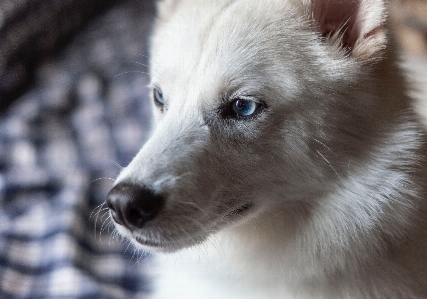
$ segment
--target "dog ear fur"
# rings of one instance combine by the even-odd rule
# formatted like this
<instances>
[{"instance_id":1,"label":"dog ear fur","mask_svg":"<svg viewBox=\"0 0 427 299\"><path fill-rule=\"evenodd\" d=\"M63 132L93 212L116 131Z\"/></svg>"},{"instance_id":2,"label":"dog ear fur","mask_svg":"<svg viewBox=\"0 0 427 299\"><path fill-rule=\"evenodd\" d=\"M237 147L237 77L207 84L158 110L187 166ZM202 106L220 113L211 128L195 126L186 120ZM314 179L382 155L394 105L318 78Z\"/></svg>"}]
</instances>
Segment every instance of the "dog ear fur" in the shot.
<instances>
[{"instance_id":1,"label":"dog ear fur","mask_svg":"<svg viewBox=\"0 0 427 299\"><path fill-rule=\"evenodd\" d=\"M162 1L158 1L158 15L161 20L166 20L170 18L173 14L175 12L176 8L180 1L181 0L160 0Z\"/></svg>"},{"instance_id":2,"label":"dog ear fur","mask_svg":"<svg viewBox=\"0 0 427 299\"><path fill-rule=\"evenodd\" d=\"M385 3L381 0L311 0L311 16L316 22L322 36L330 43L343 49L351 56L361 60L372 60L380 57L382 50L386 44L386 32L384 24L386 17Z\"/></svg>"}]
</instances>

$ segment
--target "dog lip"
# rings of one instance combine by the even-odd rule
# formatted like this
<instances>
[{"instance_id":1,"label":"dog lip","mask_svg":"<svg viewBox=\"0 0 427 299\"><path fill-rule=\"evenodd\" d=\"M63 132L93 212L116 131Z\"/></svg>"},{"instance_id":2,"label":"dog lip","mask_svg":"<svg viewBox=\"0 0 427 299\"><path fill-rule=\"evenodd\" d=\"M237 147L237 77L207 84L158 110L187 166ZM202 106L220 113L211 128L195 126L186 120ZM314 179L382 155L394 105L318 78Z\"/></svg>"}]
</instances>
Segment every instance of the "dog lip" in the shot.
<instances>
[{"instance_id":1,"label":"dog lip","mask_svg":"<svg viewBox=\"0 0 427 299\"><path fill-rule=\"evenodd\" d=\"M179 244L174 244L174 242L170 243L171 242L158 242L143 238L144 237L137 236L133 236L133 239L137 241L141 245L154 248L158 248L159 250L163 249L165 250L173 248L177 246ZM251 208L254 204L252 202L248 202L237 208L227 213L225 217L224 218L230 217L234 216L239 215Z\"/></svg>"},{"instance_id":2,"label":"dog lip","mask_svg":"<svg viewBox=\"0 0 427 299\"><path fill-rule=\"evenodd\" d=\"M252 202L249 202L231 211L226 215L227 217L230 216L238 215L242 213L247 210L253 206Z\"/></svg>"},{"instance_id":3,"label":"dog lip","mask_svg":"<svg viewBox=\"0 0 427 299\"><path fill-rule=\"evenodd\" d=\"M175 252L184 248L189 247L187 243L184 247L183 244L172 242L157 242L149 240L142 239L138 237L133 237L133 239L141 245L144 246L149 247L146 249L148 250L152 250L160 252L168 253Z\"/></svg>"},{"instance_id":4,"label":"dog lip","mask_svg":"<svg viewBox=\"0 0 427 299\"><path fill-rule=\"evenodd\" d=\"M134 237L135 240L142 245L150 247L158 247L156 248L166 247L166 246L161 244L161 243L148 240L143 240L143 239L138 237Z\"/></svg>"}]
</instances>

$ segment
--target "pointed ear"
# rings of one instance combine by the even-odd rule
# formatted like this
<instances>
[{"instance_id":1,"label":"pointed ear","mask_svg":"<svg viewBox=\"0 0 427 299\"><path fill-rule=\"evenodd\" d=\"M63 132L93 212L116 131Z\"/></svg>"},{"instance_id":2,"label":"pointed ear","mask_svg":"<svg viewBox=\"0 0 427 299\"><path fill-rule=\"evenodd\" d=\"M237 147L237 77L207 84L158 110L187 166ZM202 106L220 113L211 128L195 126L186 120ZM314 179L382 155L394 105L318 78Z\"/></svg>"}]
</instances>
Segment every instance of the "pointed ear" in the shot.
<instances>
[{"instance_id":1,"label":"pointed ear","mask_svg":"<svg viewBox=\"0 0 427 299\"><path fill-rule=\"evenodd\" d=\"M311 11L313 19L317 22L321 35L333 45L337 45L344 49L350 56L363 60L369 60L381 57L381 50L386 46L386 33L384 23L386 18L385 5L383 0L311 0Z\"/></svg>"},{"instance_id":2,"label":"pointed ear","mask_svg":"<svg viewBox=\"0 0 427 299\"><path fill-rule=\"evenodd\" d=\"M169 19L173 14L175 12L176 8L181 0L160 0L162 1L158 1L158 15L160 19L165 20Z\"/></svg>"}]
</instances>

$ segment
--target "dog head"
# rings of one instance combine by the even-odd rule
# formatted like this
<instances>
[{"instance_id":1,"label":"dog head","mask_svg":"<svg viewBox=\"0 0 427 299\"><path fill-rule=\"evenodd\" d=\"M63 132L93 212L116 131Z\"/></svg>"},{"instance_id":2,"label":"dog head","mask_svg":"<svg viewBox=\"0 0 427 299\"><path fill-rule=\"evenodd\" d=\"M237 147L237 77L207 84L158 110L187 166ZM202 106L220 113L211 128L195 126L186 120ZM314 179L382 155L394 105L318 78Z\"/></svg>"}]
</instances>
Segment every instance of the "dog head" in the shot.
<instances>
[{"instance_id":1,"label":"dog head","mask_svg":"<svg viewBox=\"0 0 427 299\"><path fill-rule=\"evenodd\" d=\"M152 96L156 127L152 136L129 165L122 171L107 199L108 205L119 232L150 248L168 252L199 244L209 236L229 226L239 225L262 213L290 203L299 202L310 205L313 199L327 193L338 184L350 156L356 160L363 149L359 141L367 137L373 117L369 113L373 100L371 91L376 87L369 74L372 62L379 58L385 41L383 28L384 8L381 1L349 0L345 6L339 0L270 0L266 1L238 0L203 1L199 0L165 0L159 3L159 16L152 43L151 58Z\"/></svg>"}]
</instances>

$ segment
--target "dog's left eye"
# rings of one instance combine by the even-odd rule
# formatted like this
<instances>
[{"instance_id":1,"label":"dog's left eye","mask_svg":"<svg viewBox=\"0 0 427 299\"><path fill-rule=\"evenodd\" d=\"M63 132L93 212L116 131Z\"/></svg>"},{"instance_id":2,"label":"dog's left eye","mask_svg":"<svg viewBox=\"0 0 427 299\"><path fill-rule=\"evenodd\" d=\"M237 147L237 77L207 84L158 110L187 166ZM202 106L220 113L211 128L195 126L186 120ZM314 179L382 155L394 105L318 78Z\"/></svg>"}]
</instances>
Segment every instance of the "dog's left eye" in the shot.
<instances>
[{"instance_id":1,"label":"dog's left eye","mask_svg":"<svg viewBox=\"0 0 427 299\"><path fill-rule=\"evenodd\" d=\"M238 98L240 99L236 99L232 102L231 106L233 113L239 117L247 117L252 115L260 108L260 104L256 102L251 100L242 99Z\"/></svg>"},{"instance_id":2,"label":"dog's left eye","mask_svg":"<svg viewBox=\"0 0 427 299\"><path fill-rule=\"evenodd\" d=\"M154 88L153 90L153 94L154 100L156 105L162 107L164 105L164 101L163 94L161 90L157 88Z\"/></svg>"}]
</instances>

